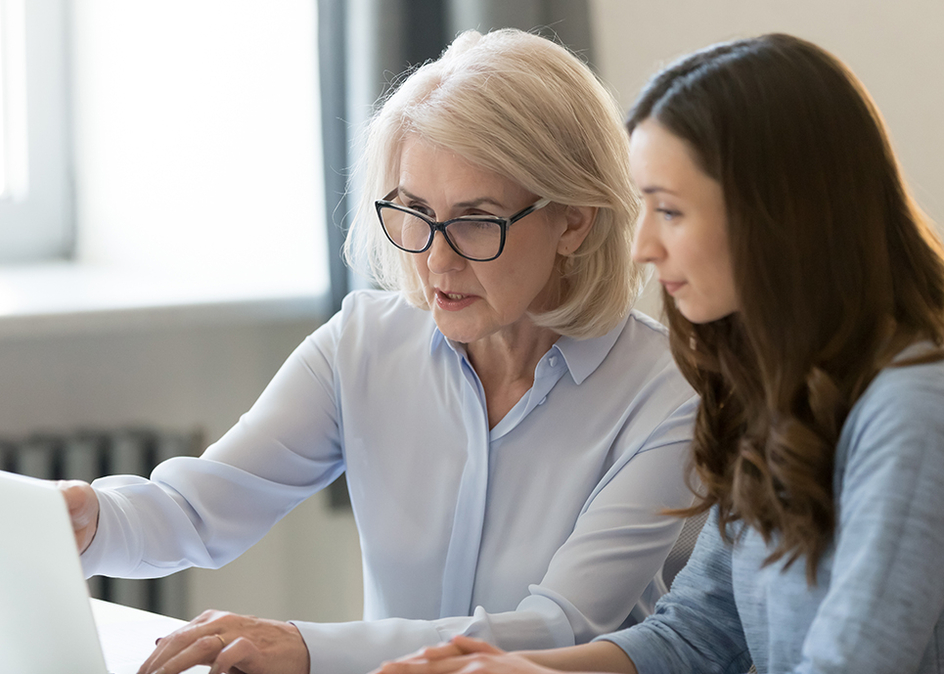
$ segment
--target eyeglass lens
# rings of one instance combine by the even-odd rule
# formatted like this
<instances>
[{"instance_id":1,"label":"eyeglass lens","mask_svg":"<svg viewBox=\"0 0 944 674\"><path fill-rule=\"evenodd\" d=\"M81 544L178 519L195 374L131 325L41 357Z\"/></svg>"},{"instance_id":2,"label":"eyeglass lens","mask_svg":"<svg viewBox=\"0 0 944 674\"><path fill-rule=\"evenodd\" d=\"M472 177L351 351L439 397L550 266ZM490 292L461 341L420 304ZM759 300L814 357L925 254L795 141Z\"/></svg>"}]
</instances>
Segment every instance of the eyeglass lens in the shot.
<instances>
[{"instance_id":1,"label":"eyeglass lens","mask_svg":"<svg viewBox=\"0 0 944 674\"><path fill-rule=\"evenodd\" d=\"M455 248L464 256L475 259L486 259L498 255L501 245L501 227L497 222L486 220L463 219L450 222L446 227L446 235ZM387 233L394 243L405 250L415 252L425 250L434 232L429 224L421 218L394 208L385 207L380 209L382 222Z\"/></svg>"}]
</instances>

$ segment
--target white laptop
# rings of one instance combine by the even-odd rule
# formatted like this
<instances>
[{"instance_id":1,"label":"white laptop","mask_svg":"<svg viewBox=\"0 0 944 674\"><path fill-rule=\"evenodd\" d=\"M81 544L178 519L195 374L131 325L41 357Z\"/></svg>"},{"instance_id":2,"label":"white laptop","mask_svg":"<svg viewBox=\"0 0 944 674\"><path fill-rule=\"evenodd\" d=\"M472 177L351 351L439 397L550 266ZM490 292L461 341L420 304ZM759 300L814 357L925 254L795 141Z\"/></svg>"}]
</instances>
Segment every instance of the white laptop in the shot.
<instances>
[{"instance_id":1,"label":"white laptop","mask_svg":"<svg viewBox=\"0 0 944 674\"><path fill-rule=\"evenodd\" d=\"M153 649L154 635L148 633L133 653L108 654L109 669L102 649L65 502L59 491L48 482L0 471L0 671L21 674L60 674L64 672L79 672L83 674L134 674ZM153 616L162 622L157 633L160 637L184 622ZM188 670L193 673L209 671L205 666ZM113 606L98 603L99 614L104 606Z\"/></svg>"}]
</instances>

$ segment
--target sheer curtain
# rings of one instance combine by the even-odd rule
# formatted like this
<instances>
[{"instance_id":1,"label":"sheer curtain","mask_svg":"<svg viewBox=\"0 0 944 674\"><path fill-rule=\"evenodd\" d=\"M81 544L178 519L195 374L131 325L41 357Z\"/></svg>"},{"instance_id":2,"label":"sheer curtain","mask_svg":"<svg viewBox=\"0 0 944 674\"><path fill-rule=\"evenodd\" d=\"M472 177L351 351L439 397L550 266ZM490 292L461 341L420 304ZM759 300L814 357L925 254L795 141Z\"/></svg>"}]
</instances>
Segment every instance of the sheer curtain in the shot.
<instances>
[{"instance_id":1,"label":"sheer curtain","mask_svg":"<svg viewBox=\"0 0 944 674\"><path fill-rule=\"evenodd\" d=\"M326 204L331 271L331 294L335 310L352 285L356 285L341 261L339 253L359 186L349 183L349 171L358 155L356 140L376 101L394 77L410 66L438 57L457 33L472 28L484 32L495 28L512 27L538 32L559 41L580 54L592 65L593 55L588 0L374 0L318 0L319 22L319 53Z\"/></svg>"}]
</instances>

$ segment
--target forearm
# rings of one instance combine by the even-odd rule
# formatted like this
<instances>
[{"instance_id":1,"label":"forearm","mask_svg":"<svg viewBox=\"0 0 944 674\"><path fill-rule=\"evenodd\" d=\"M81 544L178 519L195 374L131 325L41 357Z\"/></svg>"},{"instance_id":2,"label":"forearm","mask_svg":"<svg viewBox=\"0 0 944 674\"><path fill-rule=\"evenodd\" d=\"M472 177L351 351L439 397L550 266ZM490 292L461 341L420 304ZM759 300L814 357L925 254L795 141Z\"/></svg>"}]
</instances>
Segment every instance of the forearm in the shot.
<instances>
[{"instance_id":1,"label":"forearm","mask_svg":"<svg viewBox=\"0 0 944 674\"><path fill-rule=\"evenodd\" d=\"M176 503L158 485L138 476L111 476L97 480L93 483L100 506L100 515L96 535L81 557L86 575L106 575L116 577L159 577L201 561L208 566L210 561L189 520ZM203 548L203 559L186 561L183 549ZM164 537L154 532L164 532Z\"/></svg>"},{"instance_id":2,"label":"forearm","mask_svg":"<svg viewBox=\"0 0 944 674\"><path fill-rule=\"evenodd\" d=\"M621 648L609 641L597 641L590 643L571 647L534 651L526 651L519 653L536 664L561 671L588 672L602 672L622 674L638 674L633 662Z\"/></svg>"},{"instance_id":3,"label":"forearm","mask_svg":"<svg viewBox=\"0 0 944 674\"><path fill-rule=\"evenodd\" d=\"M153 471L151 480L135 476L109 476L93 482L100 505L99 531L81 558L87 573L124 577L159 577L190 566L217 568L232 560L260 539L279 517L307 494L307 490L278 483L216 461L190 457L176 457L162 463Z\"/></svg>"}]
</instances>

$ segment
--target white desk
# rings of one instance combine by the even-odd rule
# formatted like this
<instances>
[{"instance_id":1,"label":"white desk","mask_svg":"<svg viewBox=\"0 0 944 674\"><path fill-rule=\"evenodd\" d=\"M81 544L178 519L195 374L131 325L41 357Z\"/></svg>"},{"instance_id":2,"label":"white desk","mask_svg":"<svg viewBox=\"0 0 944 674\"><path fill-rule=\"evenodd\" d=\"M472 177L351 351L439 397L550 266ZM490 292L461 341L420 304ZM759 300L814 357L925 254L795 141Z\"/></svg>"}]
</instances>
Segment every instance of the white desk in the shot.
<instances>
[{"instance_id":1,"label":"white desk","mask_svg":"<svg viewBox=\"0 0 944 674\"><path fill-rule=\"evenodd\" d=\"M156 639L162 637L186 623L184 621L120 605L92 599L92 608L109 672L116 674L136 674L139 666L154 649ZM201 666L189 669L187 674L196 674L208 672L210 668Z\"/></svg>"}]
</instances>

